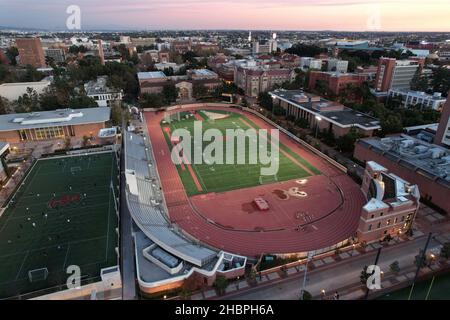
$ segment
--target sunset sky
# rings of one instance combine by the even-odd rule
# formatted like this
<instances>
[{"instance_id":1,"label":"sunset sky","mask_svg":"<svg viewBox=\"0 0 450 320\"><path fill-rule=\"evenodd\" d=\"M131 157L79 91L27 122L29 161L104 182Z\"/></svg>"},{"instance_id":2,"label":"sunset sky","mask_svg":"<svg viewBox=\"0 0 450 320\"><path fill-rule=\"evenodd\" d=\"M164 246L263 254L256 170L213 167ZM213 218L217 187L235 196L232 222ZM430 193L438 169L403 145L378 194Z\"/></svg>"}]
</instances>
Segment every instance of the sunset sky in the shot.
<instances>
[{"instance_id":1,"label":"sunset sky","mask_svg":"<svg viewBox=\"0 0 450 320\"><path fill-rule=\"evenodd\" d=\"M366 31L450 31L450 0L297 0L130 0L0 0L0 26L36 28L65 29L67 16L66 8L73 3L81 8L81 21L83 29L103 28L108 29L124 28L125 29L236 29L331 30Z\"/></svg>"}]
</instances>

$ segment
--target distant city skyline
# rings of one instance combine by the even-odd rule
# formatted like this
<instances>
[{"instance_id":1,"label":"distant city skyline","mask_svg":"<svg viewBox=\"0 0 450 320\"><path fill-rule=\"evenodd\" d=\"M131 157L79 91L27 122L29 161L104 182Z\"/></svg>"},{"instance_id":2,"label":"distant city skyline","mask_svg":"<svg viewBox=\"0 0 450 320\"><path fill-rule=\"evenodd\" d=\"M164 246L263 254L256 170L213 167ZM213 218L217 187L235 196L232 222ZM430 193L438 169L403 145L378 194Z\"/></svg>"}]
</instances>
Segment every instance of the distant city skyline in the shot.
<instances>
[{"instance_id":1,"label":"distant city skyline","mask_svg":"<svg viewBox=\"0 0 450 320\"><path fill-rule=\"evenodd\" d=\"M428 1L408 0L241 0L134 0L127 1L109 0L42 0L37 2L29 0L0 0L0 25L9 27L59 30L64 31L67 17L66 8L70 5L78 5L81 9L82 30L94 29L103 30L124 30L199 29L306 30L365 31L423 31L450 32L450 20L447 16L450 12L450 2L446 0L432 0Z\"/></svg>"}]
</instances>

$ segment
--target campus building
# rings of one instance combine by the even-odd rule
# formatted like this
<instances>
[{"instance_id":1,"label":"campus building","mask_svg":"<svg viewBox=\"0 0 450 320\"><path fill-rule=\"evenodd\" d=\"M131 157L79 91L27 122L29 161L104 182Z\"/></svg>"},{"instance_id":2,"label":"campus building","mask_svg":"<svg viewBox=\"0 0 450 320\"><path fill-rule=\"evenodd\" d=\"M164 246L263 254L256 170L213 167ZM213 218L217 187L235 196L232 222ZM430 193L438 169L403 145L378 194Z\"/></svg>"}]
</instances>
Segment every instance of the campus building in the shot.
<instances>
[{"instance_id":1,"label":"campus building","mask_svg":"<svg viewBox=\"0 0 450 320\"><path fill-rule=\"evenodd\" d=\"M375 81L375 87L376 91L381 92L386 92L392 89L402 89L409 90L411 81L419 68L422 61L416 60L397 60L394 58L387 58L381 57L379 61L377 73Z\"/></svg>"},{"instance_id":2,"label":"campus building","mask_svg":"<svg viewBox=\"0 0 450 320\"><path fill-rule=\"evenodd\" d=\"M191 100L193 96L193 86L197 85L201 85L210 91L221 85L218 75L214 72L206 69L196 69L188 71L187 75L183 76L166 76L163 71L151 72L142 72L138 73L138 77L141 95L148 93L154 94L161 93L163 90L164 86L173 85L178 89L179 100Z\"/></svg>"},{"instance_id":3,"label":"campus building","mask_svg":"<svg viewBox=\"0 0 450 320\"><path fill-rule=\"evenodd\" d=\"M272 97L274 106L282 107L286 112L286 116L292 116L296 119L305 119L308 123L310 128L316 128L319 130L327 130L332 133L337 137L343 136L353 128L357 129L360 133L366 136L372 136L375 131L380 129L380 123L378 119L372 117L347 107L337 102L330 101L315 95L306 93L300 90L276 90L269 93Z\"/></svg>"},{"instance_id":4,"label":"campus building","mask_svg":"<svg viewBox=\"0 0 450 320\"><path fill-rule=\"evenodd\" d=\"M314 90L319 82L321 82L325 84L329 91L337 95L339 94L340 90L350 85L357 87L361 86L368 79L366 75L362 74L356 74L335 72L331 72L311 71L309 78L309 90Z\"/></svg>"},{"instance_id":5,"label":"campus building","mask_svg":"<svg viewBox=\"0 0 450 320\"><path fill-rule=\"evenodd\" d=\"M107 76L103 77L98 77L96 81L90 81L84 85L85 91L87 96L93 98L97 103L98 107L109 107L113 105L113 104L122 100L122 94L123 96L122 90L117 90L107 87Z\"/></svg>"},{"instance_id":6,"label":"campus building","mask_svg":"<svg viewBox=\"0 0 450 320\"><path fill-rule=\"evenodd\" d=\"M371 242L380 240L388 236L397 236L406 232L411 228L412 224L420 205L420 195L418 185L413 185L394 174L384 167L373 161L367 161L361 188L368 201L363 207L357 232L357 237L359 241Z\"/></svg>"},{"instance_id":7,"label":"campus building","mask_svg":"<svg viewBox=\"0 0 450 320\"><path fill-rule=\"evenodd\" d=\"M5 159L5 157L9 152L9 144L5 142L1 141L0 142L0 185L8 178L8 174L7 169L8 171L7 165L4 159Z\"/></svg>"},{"instance_id":8,"label":"campus building","mask_svg":"<svg viewBox=\"0 0 450 320\"><path fill-rule=\"evenodd\" d=\"M295 76L295 72L289 69L270 69L266 66L247 67L243 66L235 66L234 82L236 86L244 90L246 95L252 97L257 97L262 92L272 89L276 85L281 85L285 82L291 82Z\"/></svg>"},{"instance_id":9,"label":"campus building","mask_svg":"<svg viewBox=\"0 0 450 320\"><path fill-rule=\"evenodd\" d=\"M310 57L301 57L300 60L300 68L304 70L321 70L322 68L322 63L323 63L321 59L318 59Z\"/></svg>"},{"instance_id":10,"label":"campus building","mask_svg":"<svg viewBox=\"0 0 450 320\"><path fill-rule=\"evenodd\" d=\"M4 83L0 85L0 96L9 100L12 101L16 100L20 97L27 93L29 89L35 91L37 95L44 93L47 88L51 85L51 81L47 78L46 78L41 81L35 82L28 82L8 83Z\"/></svg>"},{"instance_id":11,"label":"campus building","mask_svg":"<svg viewBox=\"0 0 450 320\"><path fill-rule=\"evenodd\" d=\"M327 65L327 71L345 73L347 73L348 67L348 61L339 59L331 58L332 59L327 59L325 60Z\"/></svg>"},{"instance_id":12,"label":"campus building","mask_svg":"<svg viewBox=\"0 0 450 320\"><path fill-rule=\"evenodd\" d=\"M31 65L36 68L46 67L45 57L40 38L16 38L16 45L19 52L19 61L20 65Z\"/></svg>"},{"instance_id":13,"label":"campus building","mask_svg":"<svg viewBox=\"0 0 450 320\"><path fill-rule=\"evenodd\" d=\"M448 97L447 100L443 107L440 122L438 126L434 142L437 144L445 146L448 148L450 147L450 100Z\"/></svg>"},{"instance_id":14,"label":"campus building","mask_svg":"<svg viewBox=\"0 0 450 320\"><path fill-rule=\"evenodd\" d=\"M424 92L419 91L396 89L390 89L387 97L392 98L399 97L402 101L405 108L413 107L414 106L418 106L424 109L431 109L439 111L442 107L445 102L446 102L446 98L443 98L441 93L436 92L431 95Z\"/></svg>"},{"instance_id":15,"label":"campus building","mask_svg":"<svg viewBox=\"0 0 450 320\"><path fill-rule=\"evenodd\" d=\"M450 201L448 200L450 192L450 153L448 149L435 145L426 142L407 135L402 134L383 138L367 138L359 140L355 146L354 157L362 162L375 161L392 173L399 176L413 184L417 184L420 189L422 200L433 204L446 212L450 212Z\"/></svg>"},{"instance_id":16,"label":"campus building","mask_svg":"<svg viewBox=\"0 0 450 320\"><path fill-rule=\"evenodd\" d=\"M98 108L72 109L60 109L52 111L0 115L0 141L4 141L10 143L17 143L31 141L39 141L55 139L62 139L66 137L75 138L82 138L85 136L94 138L98 136L99 130L105 128L106 124L110 119L110 108Z\"/></svg>"}]
</instances>

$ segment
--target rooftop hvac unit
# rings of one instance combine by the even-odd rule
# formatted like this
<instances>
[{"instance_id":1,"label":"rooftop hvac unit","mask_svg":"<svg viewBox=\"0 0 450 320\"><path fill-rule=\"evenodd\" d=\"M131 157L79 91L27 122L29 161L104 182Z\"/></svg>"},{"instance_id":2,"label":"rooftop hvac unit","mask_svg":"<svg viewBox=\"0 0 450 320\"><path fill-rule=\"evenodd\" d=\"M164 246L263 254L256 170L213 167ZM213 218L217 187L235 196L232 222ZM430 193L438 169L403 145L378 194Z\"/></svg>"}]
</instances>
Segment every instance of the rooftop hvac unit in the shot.
<instances>
[{"instance_id":1,"label":"rooftop hvac unit","mask_svg":"<svg viewBox=\"0 0 450 320\"><path fill-rule=\"evenodd\" d=\"M406 139L408 140L402 140L401 142L401 146L404 148L406 148L414 146L414 142L415 144L414 140Z\"/></svg>"},{"instance_id":2,"label":"rooftop hvac unit","mask_svg":"<svg viewBox=\"0 0 450 320\"><path fill-rule=\"evenodd\" d=\"M414 146L414 151L416 154L420 154L424 153L428 151L428 147L420 145L415 147Z\"/></svg>"}]
</instances>

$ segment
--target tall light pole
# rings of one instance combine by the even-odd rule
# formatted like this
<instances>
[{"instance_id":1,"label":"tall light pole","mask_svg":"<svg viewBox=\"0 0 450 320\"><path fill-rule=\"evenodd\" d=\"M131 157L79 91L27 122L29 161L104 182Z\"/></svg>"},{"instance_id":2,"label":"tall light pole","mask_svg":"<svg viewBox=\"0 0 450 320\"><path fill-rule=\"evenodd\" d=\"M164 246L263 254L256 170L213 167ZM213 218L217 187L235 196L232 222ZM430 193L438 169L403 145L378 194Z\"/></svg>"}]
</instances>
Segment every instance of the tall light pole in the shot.
<instances>
[{"instance_id":1,"label":"tall light pole","mask_svg":"<svg viewBox=\"0 0 450 320\"><path fill-rule=\"evenodd\" d=\"M316 122L315 138L317 139L319 126L319 122L323 119L319 116L315 116Z\"/></svg>"},{"instance_id":2,"label":"tall light pole","mask_svg":"<svg viewBox=\"0 0 450 320\"><path fill-rule=\"evenodd\" d=\"M300 299L303 300L305 289L307 276L307 272L308 264L311 260L314 254L314 251L310 251L309 253L308 251L307 260L305 266L305 270L304 274L303 283L300 295Z\"/></svg>"}]
</instances>

